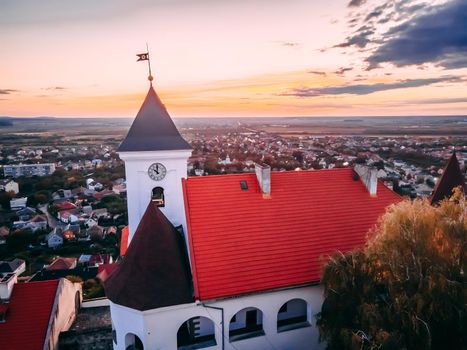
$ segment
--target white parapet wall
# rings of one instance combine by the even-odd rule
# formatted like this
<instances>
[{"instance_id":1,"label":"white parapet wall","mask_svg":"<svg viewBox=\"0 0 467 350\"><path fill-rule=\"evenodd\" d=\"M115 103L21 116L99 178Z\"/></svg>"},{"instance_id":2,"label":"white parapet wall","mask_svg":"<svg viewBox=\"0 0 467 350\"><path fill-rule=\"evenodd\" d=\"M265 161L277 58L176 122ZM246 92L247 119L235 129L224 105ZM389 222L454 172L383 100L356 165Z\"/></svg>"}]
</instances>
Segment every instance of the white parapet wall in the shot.
<instances>
[{"instance_id":1,"label":"white parapet wall","mask_svg":"<svg viewBox=\"0 0 467 350\"><path fill-rule=\"evenodd\" d=\"M113 345L115 350L124 350L135 339L134 334L140 339L145 349L171 350L176 349L191 349L177 344L177 333L191 318L196 318L196 323L192 329L202 338L208 340L200 348L198 343L196 348L211 349L244 350L257 349L324 349L325 345L318 342L319 334L316 324L315 316L321 309L323 299L321 286L308 286L296 288L255 294L203 303L199 302L156 309L141 312L110 302L113 326L116 334L116 341ZM259 325L250 326L251 332L240 332L245 326L245 322L255 322ZM214 333L209 341L208 335L213 329ZM289 307L283 307L287 302ZM287 319L291 320L289 325Z\"/></svg>"}]
</instances>

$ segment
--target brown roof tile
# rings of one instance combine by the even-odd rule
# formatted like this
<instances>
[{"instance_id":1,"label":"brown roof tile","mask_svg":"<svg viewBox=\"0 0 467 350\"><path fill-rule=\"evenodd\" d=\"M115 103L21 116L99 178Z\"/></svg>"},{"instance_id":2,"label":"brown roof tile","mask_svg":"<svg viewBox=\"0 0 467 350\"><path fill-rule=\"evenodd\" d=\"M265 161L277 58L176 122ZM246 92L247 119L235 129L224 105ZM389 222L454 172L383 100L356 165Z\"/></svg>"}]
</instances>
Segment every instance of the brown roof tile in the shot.
<instances>
[{"instance_id":1,"label":"brown roof tile","mask_svg":"<svg viewBox=\"0 0 467 350\"><path fill-rule=\"evenodd\" d=\"M105 284L106 295L114 303L139 310L146 310L186 303L193 302L190 274L184 258L180 234L154 203L150 202L146 211L142 218L123 260L115 271L110 275Z\"/></svg>"},{"instance_id":2,"label":"brown roof tile","mask_svg":"<svg viewBox=\"0 0 467 350\"><path fill-rule=\"evenodd\" d=\"M465 180L459 165L455 152L454 151L445 168L441 177L436 185L431 198L431 203L436 204L446 198L451 197L453 189L460 186L464 194L467 194Z\"/></svg>"}]
</instances>

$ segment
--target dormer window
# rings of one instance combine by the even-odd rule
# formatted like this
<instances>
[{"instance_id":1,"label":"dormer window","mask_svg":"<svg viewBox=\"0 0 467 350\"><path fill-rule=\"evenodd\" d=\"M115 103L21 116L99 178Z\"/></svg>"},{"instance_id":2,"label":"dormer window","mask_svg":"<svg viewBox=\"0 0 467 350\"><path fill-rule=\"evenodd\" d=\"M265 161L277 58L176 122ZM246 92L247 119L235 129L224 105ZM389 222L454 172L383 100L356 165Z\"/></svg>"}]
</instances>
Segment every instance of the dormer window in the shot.
<instances>
[{"instance_id":1,"label":"dormer window","mask_svg":"<svg viewBox=\"0 0 467 350\"><path fill-rule=\"evenodd\" d=\"M154 187L152 191L152 195L151 200L159 207L163 207L165 206L164 189L161 187Z\"/></svg>"},{"instance_id":2,"label":"dormer window","mask_svg":"<svg viewBox=\"0 0 467 350\"><path fill-rule=\"evenodd\" d=\"M243 180L241 180L240 183L240 187L243 191L247 191L248 190L248 186L247 181Z\"/></svg>"}]
</instances>

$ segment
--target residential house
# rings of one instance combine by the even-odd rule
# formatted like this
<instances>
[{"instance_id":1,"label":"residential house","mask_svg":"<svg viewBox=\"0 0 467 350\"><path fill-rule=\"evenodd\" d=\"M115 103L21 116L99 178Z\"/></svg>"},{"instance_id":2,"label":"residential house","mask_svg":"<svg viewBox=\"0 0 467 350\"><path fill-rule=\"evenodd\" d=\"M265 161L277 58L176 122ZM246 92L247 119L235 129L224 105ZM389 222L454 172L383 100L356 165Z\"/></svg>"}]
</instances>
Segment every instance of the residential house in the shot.
<instances>
[{"instance_id":1,"label":"residential house","mask_svg":"<svg viewBox=\"0 0 467 350\"><path fill-rule=\"evenodd\" d=\"M103 240L105 237L105 231L103 227L99 225L93 225L86 230L86 233L92 240L96 241Z\"/></svg>"},{"instance_id":2,"label":"residential house","mask_svg":"<svg viewBox=\"0 0 467 350\"><path fill-rule=\"evenodd\" d=\"M85 214L91 215L89 214L91 214L93 210L91 205L87 205L82 207L82 212Z\"/></svg>"},{"instance_id":3,"label":"residential house","mask_svg":"<svg viewBox=\"0 0 467 350\"><path fill-rule=\"evenodd\" d=\"M41 164L29 164L7 165L3 165L4 174L5 178L10 176L14 178L22 176L42 176L51 175L55 170L55 164L51 163L45 163Z\"/></svg>"},{"instance_id":4,"label":"residential house","mask_svg":"<svg viewBox=\"0 0 467 350\"><path fill-rule=\"evenodd\" d=\"M19 187L18 183L11 179L0 179L0 191L11 192L15 193L15 194L19 193Z\"/></svg>"},{"instance_id":5,"label":"residential house","mask_svg":"<svg viewBox=\"0 0 467 350\"><path fill-rule=\"evenodd\" d=\"M10 208L13 210L20 210L18 209L26 208L27 201L27 197L22 197L18 198L15 198L10 200Z\"/></svg>"},{"instance_id":6,"label":"residential house","mask_svg":"<svg viewBox=\"0 0 467 350\"><path fill-rule=\"evenodd\" d=\"M72 190L73 195L78 197L80 198L84 198L92 196L95 191L81 186Z\"/></svg>"},{"instance_id":7,"label":"residential house","mask_svg":"<svg viewBox=\"0 0 467 350\"><path fill-rule=\"evenodd\" d=\"M48 234L46 238L47 244L49 248L57 248L61 246L62 246L64 241L62 228L61 228L57 226Z\"/></svg>"},{"instance_id":8,"label":"residential house","mask_svg":"<svg viewBox=\"0 0 467 350\"><path fill-rule=\"evenodd\" d=\"M29 221L26 226L27 227L31 228L33 231L34 232L38 230L43 230L47 229L48 225L48 221L46 216L44 215L36 215L30 220Z\"/></svg>"},{"instance_id":9,"label":"residential house","mask_svg":"<svg viewBox=\"0 0 467 350\"><path fill-rule=\"evenodd\" d=\"M116 235L117 233L117 228L114 226L110 226L106 228L105 229L105 234L108 235Z\"/></svg>"},{"instance_id":10,"label":"residential house","mask_svg":"<svg viewBox=\"0 0 467 350\"><path fill-rule=\"evenodd\" d=\"M95 218L99 219L101 218L105 218L109 217L109 214L107 208L100 208L98 209L94 209L91 214L92 217Z\"/></svg>"},{"instance_id":11,"label":"residential house","mask_svg":"<svg viewBox=\"0 0 467 350\"><path fill-rule=\"evenodd\" d=\"M81 232L80 225L78 224L68 224L63 230L63 238L67 241L73 240L78 236L80 235L80 230Z\"/></svg>"},{"instance_id":12,"label":"residential house","mask_svg":"<svg viewBox=\"0 0 467 350\"><path fill-rule=\"evenodd\" d=\"M113 263L113 259L111 254L97 254L91 255L87 254L83 254L79 257L78 262L79 264L90 267L98 267L99 265L106 264L111 264Z\"/></svg>"},{"instance_id":13,"label":"residential house","mask_svg":"<svg viewBox=\"0 0 467 350\"><path fill-rule=\"evenodd\" d=\"M120 195L126 193L126 184L124 183L116 185L115 184L112 186L112 190L115 194Z\"/></svg>"},{"instance_id":14,"label":"residential house","mask_svg":"<svg viewBox=\"0 0 467 350\"><path fill-rule=\"evenodd\" d=\"M57 206L57 210L58 212L66 210L67 211L73 212L77 209L76 205L72 203L69 201L64 201L59 203L55 206Z\"/></svg>"},{"instance_id":15,"label":"residential house","mask_svg":"<svg viewBox=\"0 0 467 350\"><path fill-rule=\"evenodd\" d=\"M62 210L64 211L59 211L57 215L60 221L61 221L64 223L75 223L79 221L79 217L71 212L66 210Z\"/></svg>"},{"instance_id":16,"label":"residential house","mask_svg":"<svg viewBox=\"0 0 467 350\"><path fill-rule=\"evenodd\" d=\"M22 222L23 221L27 221L29 220L36 215L37 215L37 211L33 208L29 207L24 207L26 208L21 209L16 212L16 214Z\"/></svg>"},{"instance_id":17,"label":"residential house","mask_svg":"<svg viewBox=\"0 0 467 350\"><path fill-rule=\"evenodd\" d=\"M50 271L51 270L61 270L72 269L76 268L77 264L77 258L71 257L58 257L51 262L46 268L46 270Z\"/></svg>"},{"instance_id":18,"label":"residential house","mask_svg":"<svg viewBox=\"0 0 467 350\"><path fill-rule=\"evenodd\" d=\"M69 199L73 197L73 194L71 190L67 189L60 189L52 194L52 199L54 200L58 200Z\"/></svg>"},{"instance_id":19,"label":"residential house","mask_svg":"<svg viewBox=\"0 0 467 350\"><path fill-rule=\"evenodd\" d=\"M98 223L96 219L92 218L88 218L85 222L86 223L84 223L87 228L88 228L98 225Z\"/></svg>"},{"instance_id":20,"label":"residential house","mask_svg":"<svg viewBox=\"0 0 467 350\"><path fill-rule=\"evenodd\" d=\"M106 189L103 190L99 192L95 192L93 195L93 197L97 200L101 201L103 197L108 196L115 195L115 194L112 190Z\"/></svg>"},{"instance_id":21,"label":"residential house","mask_svg":"<svg viewBox=\"0 0 467 350\"><path fill-rule=\"evenodd\" d=\"M0 349L11 350L33 349L50 350L58 349L58 339L60 332L68 330L72 324L80 307L82 299L82 289L80 283L73 283L66 279L59 280L10 284L9 289L9 299L0 303Z\"/></svg>"},{"instance_id":22,"label":"residential house","mask_svg":"<svg viewBox=\"0 0 467 350\"><path fill-rule=\"evenodd\" d=\"M12 274L12 273L18 276L24 272L26 268L26 264L24 260L16 258L10 261L0 261L0 275Z\"/></svg>"},{"instance_id":23,"label":"residential house","mask_svg":"<svg viewBox=\"0 0 467 350\"><path fill-rule=\"evenodd\" d=\"M100 191L103 189L103 185L101 183L97 182L96 183L92 178L86 180L87 188L89 190L94 192L96 191Z\"/></svg>"}]
</instances>

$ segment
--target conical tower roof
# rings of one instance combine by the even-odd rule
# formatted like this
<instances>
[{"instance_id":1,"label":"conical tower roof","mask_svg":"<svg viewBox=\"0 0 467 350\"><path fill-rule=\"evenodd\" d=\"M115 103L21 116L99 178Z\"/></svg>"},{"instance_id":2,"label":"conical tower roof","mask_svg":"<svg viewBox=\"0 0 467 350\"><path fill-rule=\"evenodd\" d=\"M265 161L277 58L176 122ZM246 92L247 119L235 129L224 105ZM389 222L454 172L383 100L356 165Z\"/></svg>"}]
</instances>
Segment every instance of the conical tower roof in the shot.
<instances>
[{"instance_id":1,"label":"conical tower roof","mask_svg":"<svg viewBox=\"0 0 467 350\"><path fill-rule=\"evenodd\" d=\"M442 200L451 196L453 189L459 186L461 187L464 194L467 192L464 177L460 168L455 152L454 151L451 157L444 169L444 171L441 177L436 185L431 198L431 203L436 204Z\"/></svg>"},{"instance_id":2,"label":"conical tower roof","mask_svg":"<svg viewBox=\"0 0 467 350\"><path fill-rule=\"evenodd\" d=\"M151 309L192 302L192 285L182 237L169 221L154 203L150 202L130 244L123 260L118 267L109 277L105 283L106 296L114 303L142 311Z\"/></svg>"},{"instance_id":3,"label":"conical tower roof","mask_svg":"<svg viewBox=\"0 0 467 350\"><path fill-rule=\"evenodd\" d=\"M118 152L148 151L171 150L190 150L191 146L185 141L178 131L166 109L151 85L144 101L126 137L118 148Z\"/></svg>"}]
</instances>

